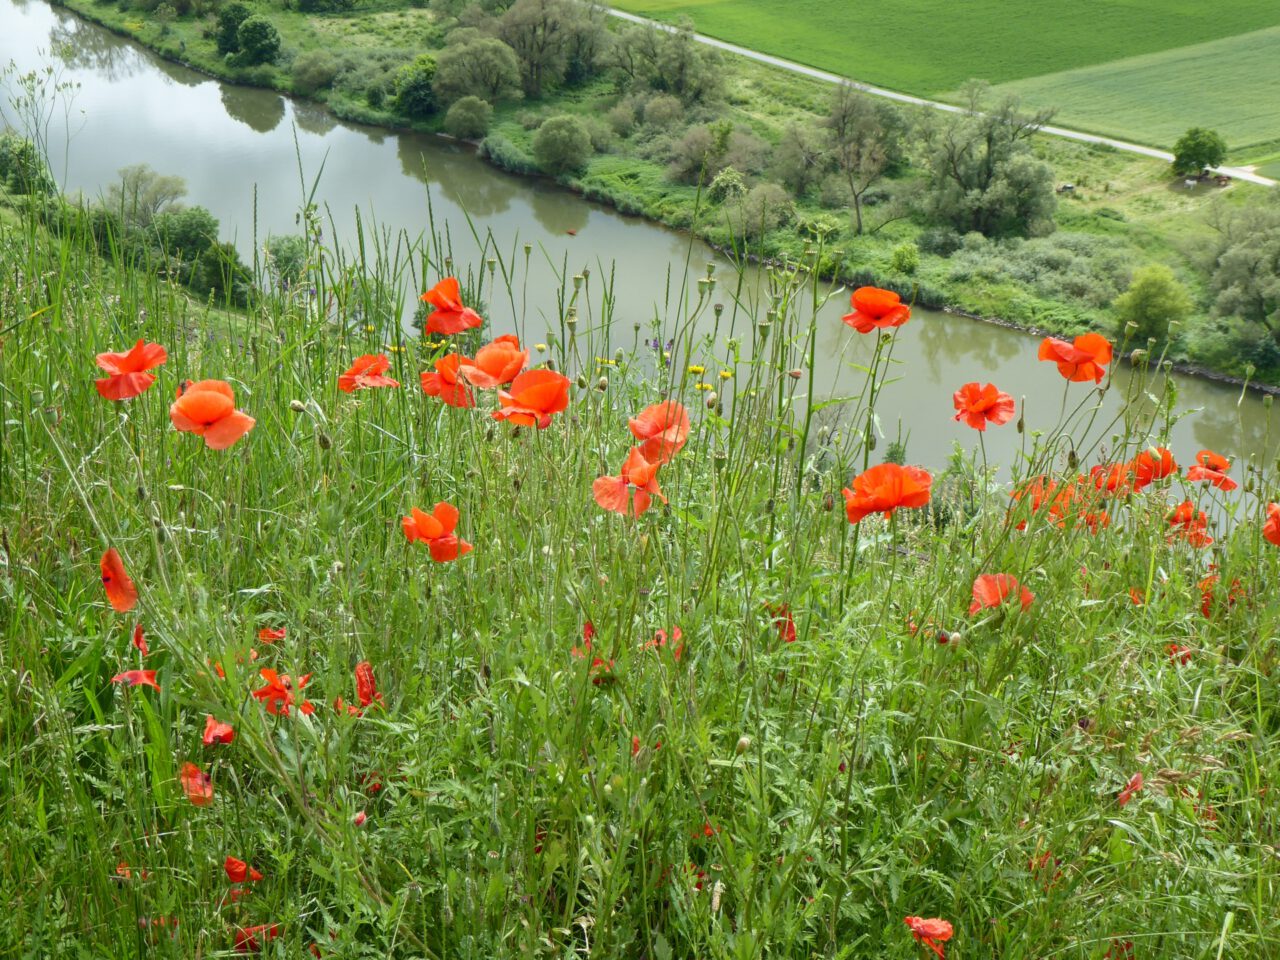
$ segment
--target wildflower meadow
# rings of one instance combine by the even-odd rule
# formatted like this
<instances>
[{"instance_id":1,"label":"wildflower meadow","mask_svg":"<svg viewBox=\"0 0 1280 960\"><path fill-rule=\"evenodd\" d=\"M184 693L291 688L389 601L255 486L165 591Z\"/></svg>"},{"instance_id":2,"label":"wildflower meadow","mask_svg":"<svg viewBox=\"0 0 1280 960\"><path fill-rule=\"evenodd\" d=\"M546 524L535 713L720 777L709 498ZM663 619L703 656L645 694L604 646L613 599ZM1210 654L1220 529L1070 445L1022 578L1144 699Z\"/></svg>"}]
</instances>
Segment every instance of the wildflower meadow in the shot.
<instances>
[{"instance_id":1,"label":"wildflower meadow","mask_svg":"<svg viewBox=\"0 0 1280 960\"><path fill-rule=\"evenodd\" d=\"M912 305L876 288L830 291L803 261L736 275L722 266L686 289L654 277L658 314L616 303L606 273L551 264L510 238L479 236L479 256L463 258L437 229L348 252L311 229L302 282L282 281L261 261L243 312L194 302L155 265L114 260L74 228L52 238L31 218L0 230L0 799L1 954L20 957L647 958L1235 958L1280 954L1278 822L1280 505L1273 446L1230 460L1219 451L1169 448L1178 397L1158 358L1123 338L1028 339L1025 361L1044 372L1041 396L1011 397L979 369L955 369L955 407L935 412L972 428L962 451L921 451L882 432L881 387L913 373L892 355ZM850 334L875 344L853 387L825 400L812 385L820 301L848 298ZM1100 412L1117 364L1135 364L1118 417ZM984 436L1016 431L1021 451L1011 463L987 462ZM555 273L555 302L531 303L525 289L532 272Z\"/></svg>"}]
</instances>

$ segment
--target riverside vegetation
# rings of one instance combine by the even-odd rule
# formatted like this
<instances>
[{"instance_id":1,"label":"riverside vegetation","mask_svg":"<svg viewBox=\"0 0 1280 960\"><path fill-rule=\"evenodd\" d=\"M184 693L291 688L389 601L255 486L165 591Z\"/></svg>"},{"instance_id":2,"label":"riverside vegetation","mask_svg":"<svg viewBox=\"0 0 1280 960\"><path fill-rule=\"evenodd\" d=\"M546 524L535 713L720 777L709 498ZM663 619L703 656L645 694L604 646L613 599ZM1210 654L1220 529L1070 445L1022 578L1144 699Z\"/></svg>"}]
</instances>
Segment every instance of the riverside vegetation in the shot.
<instances>
[{"instance_id":1,"label":"riverside vegetation","mask_svg":"<svg viewBox=\"0 0 1280 960\"><path fill-rule=\"evenodd\" d=\"M480 142L480 154L509 171L554 176L591 199L695 233L723 248L773 259L796 258L820 239L825 275L896 289L923 304L957 309L1071 336L1089 329L1115 334L1130 320L1171 359L1254 381L1280 382L1280 311L1273 286L1280 263L1280 202L1270 190L1245 184L1187 190L1157 161L1037 135L1049 113L1030 114L976 83L956 95L975 112L957 115L909 110L716 53L695 43L687 30L668 33L611 22L600 7L569 0L434 0L425 6L394 2L234 0L122 1L71 0L70 7L169 56L226 79L322 99L340 118L444 132Z\"/></svg>"},{"instance_id":2,"label":"riverside vegetation","mask_svg":"<svg viewBox=\"0 0 1280 960\"><path fill-rule=\"evenodd\" d=\"M1095 334L1046 342L1025 357L1061 385L1019 406L976 370L956 370L955 417L973 428L974 443L934 475L910 465L919 452L878 435L883 384L911 373L892 357L910 309L888 290L858 289L845 322L877 345L863 382L833 404L816 404L812 381L823 248L747 278L709 274L644 329L615 330L612 300L597 276L560 276L557 304L526 304L521 292L539 261L489 236L483 261L459 263L440 224L348 257L305 210L295 273L252 268L216 312L191 295L173 261L103 239L102 222L10 196L0 211L0 783L0 890L8 907L0 953L23 956L611 957L1092 958L1267 956L1280 950L1280 840L1273 789L1280 770L1279 606L1270 600L1280 564L1280 478L1263 453L1230 464L1211 450L1167 449L1178 397L1141 350L1119 415L1100 414L1114 364L1133 346ZM1011 464L986 462L986 430L1017 431L1023 447ZM401 326L405 285L425 292L421 337ZM555 318L547 344L525 343L526 321Z\"/></svg>"}]
</instances>

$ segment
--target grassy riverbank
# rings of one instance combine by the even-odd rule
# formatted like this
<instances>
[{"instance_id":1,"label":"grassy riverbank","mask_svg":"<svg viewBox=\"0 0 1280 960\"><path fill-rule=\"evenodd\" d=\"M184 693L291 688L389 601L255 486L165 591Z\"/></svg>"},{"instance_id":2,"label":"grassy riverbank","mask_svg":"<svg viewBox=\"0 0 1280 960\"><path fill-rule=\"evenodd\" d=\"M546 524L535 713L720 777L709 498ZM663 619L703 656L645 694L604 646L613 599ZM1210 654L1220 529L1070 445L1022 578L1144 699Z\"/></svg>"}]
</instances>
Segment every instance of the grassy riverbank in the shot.
<instances>
[{"instance_id":1,"label":"grassy riverbank","mask_svg":"<svg viewBox=\"0 0 1280 960\"><path fill-rule=\"evenodd\" d=\"M1280 775L1279 606L1268 601L1280 564L1263 505L1280 494L1268 457L1227 467L1258 498L1239 502L1187 474L1197 451L1174 449L1180 468L1157 480L1122 467L1162 440L1178 405L1163 377L1134 377L1122 416L1103 417L1093 383L1068 383L1027 349L1054 387L990 430L1021 431L1025 456L989 466L977 437L912 505L850 523L841 491L872 466L904 454L872 433L880 385L913 372L892 361L894 329L884 329L866 378L839 406L816 412L809 378L818 334L806 271L770 270L743 296L746 345L691 335L715 298L702 296L658 319L673 341L669 364L654 367L652 351L600 360L613 309L594 281L564 279L564 305L528 304L529 319L554 316L564 334L528 360L568 375L567 405L542 430L493 421L494 392L476 389L473 409L447 406L418 387L444 351L475 353L489 326L456 337L404 338L397 323L344 326L363 289L392 289L399 263L422 264L434 284L452 252L438 247L385 250L387 276L369 276L313 243L304 252L308 283L253 290L240 330L220 332L150 268L104 265L89 234L43 235L31 219L0 215L0 677L0 834L3 955L426 957L931 957L903 918L929 918L952 958L1269 956L1279 950L1280 833L1272 787ZM602 511L593 494L635 443L627 419L664 400L686 406L690 430L657 478L668 501L633 519ZM254 425L227 450L211 449L169 412L186 380L225 379ZM126 349L140 337L168 348L154 384L133 399L108 401L95 390L95 354ZM526 261L456 266L477 281L462 298L505 327L523 328ZM469 553L444 562L404 535L400 518L441 500L456 506ZM386 353L394 385L342 393L338 377L363 353ZM1020 582L1005 603L973 603L976 578L1002 573ZM113 548L138 591L131 610L119 572L99 565ZM264 670L295 678L272 701ZM1010 497L1039 474L1047 496Z\"/></svg>"},{"instance_id":2,"label":"grassy riverbank","mask_svg":"<svg viewBox=\"0 0 1280 960\"><path fill-rule=\"evenodd\" d=\"M1191 296L1191 314L1172 332L1171 358L1223 374L1280 383L1280 345L1257 324L1218 315L1213 277L1225 222L1270 201L1268 190L1244 184L1186 190L1159 161L1040 136L1033 141L1034 156L1052 165L1054 182L1074 184L1074 190L1059 195L1050 236L996 239L939 228L913 211L926 182L920 159L909 151L894 173L869 191L866 202L868 232L858 235L837 191L834 202L816 188L793 200L781 222L748 241L751 250L766 258L797 258L823 234L824 272L856 283L874 282L914 294L925 305L954 308L1021 326L1073 334L1087 329L1118 330L1114 301L1127 287L1135 269L1150 262L1167 265ZM620 90L607 74L575 86L557 87L538 99L497 103L487 130L486 153L492 161L519 173L541 173L531 143L542 121L565 114L581 118L594 148L583 169L559 176L570 188L621 210L694 232L724 249L742 245L743 218L737 201L673 180L671 156L692 125L725 122L746 137L746 184L766 183L779 142L793 125L820 127L828 104L829 87L733 58L723 58L717 69L723 93L715 102L683 109L674 116ZM207 16L157 16L90 0L71 0L69 7L160 52L217 76L323 100L341 117L381 125L439 130L444 113L410 121L389 95L369 91L393 89L396 71L420 52L442 48L450 21L429 10L386 1L347 13L305 14L263 2L248 4L271 18L283 40L282 54L273 65L240 66L215 51ZM300 66L328 62L335 66L321 87Z\"/></svg>"}]
</instances>

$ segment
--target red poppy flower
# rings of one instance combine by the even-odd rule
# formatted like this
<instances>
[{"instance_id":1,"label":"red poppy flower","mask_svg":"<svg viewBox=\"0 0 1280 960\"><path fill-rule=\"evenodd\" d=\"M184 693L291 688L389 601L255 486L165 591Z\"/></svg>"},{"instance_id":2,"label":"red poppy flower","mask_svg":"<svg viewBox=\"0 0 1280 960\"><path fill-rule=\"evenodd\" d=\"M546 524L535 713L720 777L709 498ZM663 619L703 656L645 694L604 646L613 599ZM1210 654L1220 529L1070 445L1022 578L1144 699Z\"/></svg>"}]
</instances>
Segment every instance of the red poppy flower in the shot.
<instances>
[{"instance_id":1,"label":"red poppy flower","mask_svg":"<svg viewBox=\"0 0 1280 960\"><path fill-rule=\"evenodd\" d=\"M882 512L887 519L899 508L919 508L929 503L932 478L924 469L887 463L872 467L853 479L853 490L847 488L842 491L846 501L846 511L849 523L858 523L868 514Z\"/></svg>"},{"instance_id":2,"label":"red poppy flower","mask_svg":"<svg viewBox=\"0 0 1280 960\"><path fill-rule=\"evenodd\" d=\"M216 744L229 744L233 742L235 734L232 725L218 721L211 715L207 715L202 741L207 747Z\"/></svg>"},{"instance_id":3,"label":"red poppy flower","mask_svg":"<svg viewBox=\"0 0 1280 960\"><path fill-rule=\"evenodd\" d=\"M1263 537L1269 542L1280 547L1280 504L1274 503L1268 503L1266 508L1267 516L1262 528Z\"/></svg>"},{"instance_id":4,"label":"red poppy flower","mask_svg":"<svg viewBox=\"0 0 1280 960\"><path fill-rule=\"evenodd\" d=\"M493 419L506 420L520 426L535 426L541 430L549 426L553 415L566 409L569 401L569 378L547 369L536 369L524 372L515 378L508 391L500 391L498 395L501 409L492 413Z\"/></svg>"},{"instance_id":5,"label":"red poppy flower","mask_svg":"<svg viewBox=\"0 0 1280 960\"><path fill-rule=\"evenodd\" d=\"M851 296L852 312L842 317L843 322L861 333L868 333L875 329L894 328L906 323L910 317L910 307L902 303L898 294L892 291L868 286L855 289Z\"/></svg>"},{"instance_id":6,"label":"red poppy flower","mask_svg":"<svg viewBox=\"0 0 1280 960\"><path fill-rule=\"evenodd\" d=\"M903 920L910 929L915 940L930 949L940 958L944 958L944 949L942 945L952 938L954 931L951 922L938 918L923 918L916 916L907 916Z\"/></svg>"},{"instance_id":7,"label":"red poppy flower","mask_svg":"<svg viewBox=\"0 0 1280 960\"><path fill-rule=\"evenodd\" d=\"M584 622L582 633L584 641L589 644L596 634L596 629L592 621L588 620Z\"/></svg>"},{"instance_id":8,"label":"red poppy flower","mask_svg":"<svg viewBox=\"0 0 1280 960\"><path fill-rule=\"evenodd\" d=\"M303 675L297 682L296 687L290 675L280 675L272 669L265 668L260 671L260 675L267 684L264 688L253 692L252 696L264 703L267 712L273 715L289 716L291 707L310 680L311 674ZM299 710L305 715L311 715L314 711L314 704L302 698L299 703Z\"/></svg>"},{"instance_id":9,"label":"red poppy flower","mask_svg":"<svg viewBox=\"0 0 1280 960\"><path fill-rule=\"evenodd\" d=\"M658 464L649 462L642 454L640 447L632 447L619 475L597 478L593 483L593 495L598 505L604 509L624 515L640 516L649 508L652 496L656 496L666 504L667 500L658 485L657 478Z\"/></svg>"},{"instance_id":10,"label":"red poppy flower","mask_svg":"<svg viewBox=\"0 0 1280 960\"><path fill-rule=\"evenodd\" d=\"M670 648L674 661L679 662L683 654L684 646L682 642L682 629L678 626L673 626L670 634L664 629L660 628L656 630L654 638L644 643L641 648L642 650Z\"/></svg>"},{"instance_id":11,"label":"red poppy flower","mask_svg":"<svg viewBox=\"0 0 1280 960\"><path fill-rule=\"evenodd\" d=\"M1117 797L1118 805L1123 808L1133 797L1137 793L1143 789L1144 785L1144 775L1140 772L1134 774L1128 781Z\"/></svg>"},{"instance_id":12,"label":"red poppy flower","mask_svg":"<svg viewBox=\"0 0 1280 960\"><path fill-rule=\"evenodd\" d=\"M234 937L234 950L238 953L260 952L265 945L279 936L280 929L278 924L261 924L243 928L237 928Z\"/></svg>"},{"instance_id":13,"label":"red poppy flower","mask_svg":"<svg viewBox=\"0 0 1280 960\"><path fill-rule=\"evenodd\" d=\"M120 673L112 678L111 683L122 683L131 686L149 686L160 692L160 688L156 680L156 670L131 670Z\"/></svg>"},{"instance_id":14,"label":"red poppy flower","mask_svg":"<svg viewBox=\"0 0 1280 960\"><path fill-rule=\"evenodd\" d=\"M1032 514L1039 512L1047 503L1050 520L1059 527L1065 526L1066 518L1078 492L1074 484L1061 484L1056 480L1040 475L1029 480L1020 487L1014 490L1011 495L1015 501L1030 500ZM1024 530L1027 524L1025 520L1017 523L1017 529Z\"/></svg>"},{"instance_id":15,"label":"red poppy flower","mask_svg":"<svg viewBox=\"0 0 1280 960\"><path fill-rule=\"evenodd\" d=\"M338 377L338 388L348 394L360 389L388 387L400 387L399 382L384 375L390 366L388 358L384 354L370 355L366 354L357 358L349 369Z\"/></svg>"},{"instance_id":16,"label":"red poppy flower","mask_svg":"<svg viewBox=\"0 0 1280 960\"><path fill-rule=\"evenodd\" d=\"M232 856L228 855L224 862L224 869L229 881L236 883L242 883L262 880L263 876L260 872L253 868L246 862Z\"/></svg>"},{"instance_id":17,"label":"red poppy flower","mask_svg":"<svg viewBox=\"0 0 1280 960\"><path fill-rule=\"evenodd\" d=\"M953 394L953 404L957 412L954 419L958 422L962 419L971 427L979 431L985 431L988 422L997 425L1003 425L1011 419L1016 411L1016 405L1012 396L999 390L992 384L981 385L975 381L964 385Z\"/></svg>"},{"instance_id":18,"label":"red poppy flower","mask_svg":"<svg viewBox=\"0 0 1280 960\"><path fill-rule=\"evenodd\" d=\"M382 694L377 690L375 679L371 665L368 661L362 661L355 666L355 675L358 698L362 707L368 707L375 702L383 702Z\"/></svg>"},{"instance_id":19,"label":"red poppy flower","mask_svg":"<svg viewBox=\"0 0 1280 960\"><path fill-rule=\"evenodd\" d=\"M214 796L214 790L212 779L195 764L190 762L184 762L181 767L179 778L183 790L192 804L203 807L211 804Z\"/></svg>"},{"instance_id":20,"label":"red poppy flower","mask_svg":"<svg viewBox=\"0 0 1280 960\"><path fill-rule=\"evenodd\" d=\"M426 395L437 397L445 404L460 408L470 408L476 404L469 385L459 378L461 365L472 363L469 359L457 353L452 353L437 359L434 363L435 372L422 372L420 376L421 388Z\"/></svg>"},{"instance_id":21,"label":"red poppy flower","mask_svg":"<svg viewBox=\"0 0 1280 960\"><path fill-rule=\"evenodd\" d=\"M1200 450L1196 456L1196 464L1188 468L1187 479L1191 481L1203 481L1225 491L1230 491L1237 488L1237 483L1225 474L1230 468L1229 461L1217 454L1207 450Z\"/></svg>"},{"instance_id":22,"label":"red poppy flower","mask_svg":"<svg viewBox=\"0 0 1280 960\"><path fill-rule=\"evenodd\" d=\"M432 334L450 335L481 326L484 320L472 309L463 305L461 299L459 282L454 276L443 279L430 290L421 295L420 299L434 308L425 320L424 333Z\"/></svg>"},{"instance_id":23,"label":"red poppy flower","mask_svg":"<svg viewBox=\"0 0 1280 960\"><path fill-rule=\"evenodd\" d=\"M650 406L628 421L629 429L636 439L642 441L640 449L645 459L655 464L666 464L685 446L690 429L690 419L685 407L677 401L665 401Z\"/></svg>"},{"instance_id":24,"label":"red poppy flower","mask_svg":"<svg viewBox=\"0 0 1280 960\"><path fill-rule=\"evenodd\" d=\"M1193 654L1191 648L1175 643L1171 643L1167 645L1166 650L1171 661L1176 664L1184 665L1190 662Z\"/></svg>"},{"instance_id":25,"label":"red poppy flower","mask_svg":"<svg viewBox=\"0 0 1280 960\"><path fill-rule=\"evenodd\" d=\"M1173 536L1182 536L1193 548L1200 549L1215 542L1207 533L1207 516L1203 511L1197 510L1194 503L1190 499L1177 506L1167 519Z\"/></svg>"},{"instance_id":26,"label":"red poppy flower","mask_svg":"<svg viewBox=\"0 0 1280 960\"><path fill-rule=\"evenodd\" d=\"M528 350L521 350L518 338L513 335L505 335L478 349L474 360L464 360L460 368L461 375L475 387L489 389L508 384L527 366L530 357Z\"/></svg>"},{"instance_id":27,"label":"red poppy flower","mask_svg":"<svg viewBox=\"0 0 1280 960\"><path fill-rule=\"evenodd\" d=\"M138 649L143 657L149 655L149 647L146 641L142 625L140 623L135 625L132 635L131 644Z\"/></svg>"},{"instance_id":28,"label":"red poppy flower","mask_svg":"<svg viewBox=\"0 0 1280 960\"><path fill-rule=\"evenodd\" d=\"M998 608L1011 594L1018 597L1023 611L1027 610L1034 600L1034 595L1026 588L1020 585L1017 579L1011 575L1001 573L993 575L989 574L982 574L975 579L972 588L973 599L969 608L969 616L974 614L985 608Z\"/></svg>"},{"instance_id":29,"label":"red poppy flower","mask_svg":"<svg viewBox=\"0 0 1280 960\"><path fill-rule=\"evenodd\" d=\"M1094 486L1101 494L1109 496L1123 496L1129 491L1130 463L1115 463L1113 464L1100 464L1093 467L1090 472L1090 478Z\"/></svg>"},{"instance_id":30,"label":"red poppy flower","mask_svg":"<svg viewBox=\"0 0 1280 960\"><path fill-rule=\"evenodd\" d=\"M127 573L116 548L109 548L103 555L100 562L101 577L109 603L118 612L127 612L133 609L138 599L138 592L134 583Z\"/></svg>"},{"instance_id":31,"label":"red poppy flower","mask_svg":"<svg viewBox=\"0 0 1280 960\"><path fill-rule=\"evenodd\" d=\"M1135 948L1133 942L1129 940L1113 940L1107 951L1103 956L1105 960L1134 960L1135 956Z\"/></svg>"},{"instance_id":32,"label":"red poppy flower","mask_svg":"<svg viewBox=\"0 0 1280 960\"><path fill-rule=\"evenodd\" d=\"M778 631L780 638L786 643L794 643L797 639L797 632L796 625L788 604L765 604L772 617L772 623Z\"/></svg>"},{"instance_id":33,"label":"red poppy flower","mask_svg":"<svg viewBox=\"0 0 1280 960\"><path fill-rule=\"evenodd\" d=\"M428 514L415 507L411 509L411 515L402 518L402 528L410 544L420 540L428 545L432 559L437 562L446 562L455 560L471 551L472 545L456 536L454 532L459 518L459 510L447 502L439 502L434 506L432 514Z\"/></svg>"},{"instance_id":34,"label":"red poppy flower","mask_svg":"<svg viewBox=\"0 0 1280 960\"><path fill-rule=\"evenodd\" d=\"M287 628L283 627L279 628L271 628L267 627L261 629L258 633L259 642L272 643L286 638L287 632Z\"/></svg>"},{"instance_id":35,"label":"red poppy flower","mask_svg":"<svg viewBox=\"0 0 1280 960\"><path fill-rule=\"evenodd\" d=\"M1131 463L1133 475L1133 489L1138 492L1153 483L1171 476L1177 472L1178 466L1170 451L1161 447L1153 447L1138 454Z\"/></svg>"},{"instance_id":36,"label":"red poppy flower","mask_svg":"<svg viewBox=\"0 0 1280 960\"><path fill-rule=\"evenodd\" d=\"M194 383L186 387L170 407L170 419L179 432L190 432L203 437L209 449L222 450L231 446L252 429L256 420L235 409L234 392L229 384L220 380L208 380Z\"/></svg>"},{"instance_id":37,"label":"red poppy flower","mask_svg":"<svg viewBox=\"0 0 1280 960\"><path fill-rule=\"evenodd\" d=\"M1101 381L1105 375L1104 367L1112 360L1112 345L1102 334L1088 333L1077 337L1070 344L1055 338L1044 338L1039 349L1038 359L1056 362L1061 375L1072 382Z\"/></svg>"},{"instance_id":38,"label":"red poppy flower","mask_svg":"<svg viewBox=\"0 0 1280 960\"><path fill-rule=\"evenodd\" d=\"M1202 595L1201 606L1201 613L1206 618L1211 618L1215 599L1216 589L1220 579L1216 573L1211 573L1199 582L1198 587ZM1233 607L1237 601L1243 594L1243 588L1239 579L1233 579L1226 598L1228 608ZM1210 571L1216 568L1211 564Z\"/></svg>"},{"instance_id":39,"label":"red poppy flower","mask_svg":"<svg viewBox=\"0 0 1280 960\"><path fill-rule=\"evenodd\" d=\"M164 347L139 339L127 353L101 353L96 356L96 364L108 373L107 377L95 380L95 386L100 395L106 399L118 401L136 397L151 387L156 379L155 375L145 372L167 362L167 353Z\"/></svg>"}]
</instances>

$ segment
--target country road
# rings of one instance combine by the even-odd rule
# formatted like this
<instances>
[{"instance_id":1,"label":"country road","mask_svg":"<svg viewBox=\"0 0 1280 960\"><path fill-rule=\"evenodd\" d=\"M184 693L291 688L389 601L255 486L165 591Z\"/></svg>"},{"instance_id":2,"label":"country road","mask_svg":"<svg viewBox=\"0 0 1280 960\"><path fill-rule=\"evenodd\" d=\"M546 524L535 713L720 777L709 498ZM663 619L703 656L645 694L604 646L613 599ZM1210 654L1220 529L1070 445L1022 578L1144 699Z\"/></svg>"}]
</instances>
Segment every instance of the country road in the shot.
<instances>
[{"instance_id":1,"label":"country road","mask_svg":"<svg viewBox=\"0 0 1280 960\"><path fill-rule=\"evenodd\" d=\"M896 101L954 113L963 112L963 107L918 97L858 82L845 77L746 48L699 33L693 33L694 38L700 43L768 65L832 84L848 83L868 94ZM1055 126L1043 126L1042 131L1047 134L1088 143L1107 145L1116 149L1172 162L1173 155L1167 151L1129 142ZM1277 181L1243 168L1224 166L1213 171L1240 180L1270 187L1277 186ZM610 15L636 24L649 25L671 32L677 30L673 26L610 7L606 9Z\"/></svg>"}]
</instances>

